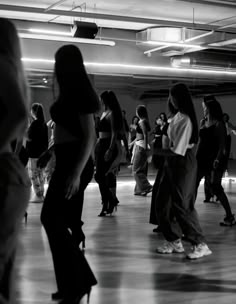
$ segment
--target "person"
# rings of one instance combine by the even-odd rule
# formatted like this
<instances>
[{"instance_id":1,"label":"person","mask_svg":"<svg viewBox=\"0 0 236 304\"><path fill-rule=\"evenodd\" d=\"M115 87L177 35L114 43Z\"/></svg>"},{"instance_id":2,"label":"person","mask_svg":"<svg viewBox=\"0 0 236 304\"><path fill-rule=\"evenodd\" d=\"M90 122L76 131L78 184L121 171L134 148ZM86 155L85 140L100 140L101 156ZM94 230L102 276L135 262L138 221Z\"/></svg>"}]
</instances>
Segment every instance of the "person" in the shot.
<instances>
[{"instance_id":1,"label":"person","mask_svg":"<svg viewBox=\"0 0 236 304\"><path fill-rule=\"evenodd\" d=\"M197 168L197 164L195 154L195 147L198 141L198 126L194 107L190 93L186 85L182 83L178 83L171 88L168 103L169 112L173 115L168 128L168 136L170 143L169 148L163 149L159 149L159 154L166 157L160 184L156 198L157 202L157 215L165 241L163 245L157 247L156 252L162 254L181 253L185 251L181 241L182 235L192 244L192 250L187 254L187 258L192 259L196 259L212 254L211 250L207 246L198 218L197 213L194 206L195 202L195 191Z\"/></svg>"},{"instance_id":2,"label":"person","mask_svg":"<svg viewBox=\"0 0 236 304\"><path fill-rule=\"evenodd\" d=\"M73 45L65 45L58 49L55 55L55 77L59 90L58 96L50 109L51 118L55 122L54 141L54 150L56 161L55 168L52 174L42 209L41 216L41 221L46 232L51 250L57 286L58 290L51 295L53 300L61 299L60 304L70 303L71 304L80 303L86 294L89 296L91 288L98 283L79 245L84 242L85 236L81 227L83 223L81 220L84 197L84 192L88 184L92 180L94 166L91 156L92 149L96 138L93 115L99 108L99 100L90 82L84 66L82 54L77 46Z\"/></svg>"},{"instance_id":3,"label":"person","mask_svg":"<svg viewBox=\"0 0 236 304\"><path fill-rule=\"evenodd\" d=\"M155 126L151 133L151 134L154 137L152 142L153 146L153 150L154 152L156 148L162 148L162 143L163 135L166 135L168 126L166 114L163 112L159 114L159 115L155 120ZM161 166L163 162L163 157L161 157L153 153L152 160L154 167L154 168L159 169Z\"/></svg>"},{"instance_id":4,"label":"person","mask_svg":"<svg viewBox=\"0 0 236 304\"><path fill-rule=\"evenodd\" d=\"M206 118L206 122L200 130L199 135L200 135L200 139L197 152L197 159L198 165L196 185L196 192L197 194L198 187L203 176L207 175L210 176L210 187L212 194L216 196L218 201L222 204L223 208L225 209L226 215L222 222L220 222L220 226L231 226L236 224L235 218L232 213L230 205L227 197L221 184L223 174L226 169L228 158L226 150L227 144L227 133L225 125L223 121L223 114L221 106L219 102L215 98L213 99L205 98L202 103L203 111Z\"/></svg>"},{"instance_id":5,"label":"person","mask_svg":"<svg viewBox=\"0 0 236 304\"><path fill-rule=\"evenodd\" d=\"M139 120L136 130L136 136L132 162L132 170L135 180L134 195L145 196L152 191L152 186L148 180L147 176L148 172L148 151L150 151L150 147L148 143L148 133L150 130L150 125L147 110L144 105L139 105L136 109L136 115L138 116Z\"/></svg>"},{"instance_id":6,"label":"person","mask_svg":"<svg viewBox=\"0 0 236 304\"><path fill-rule=\"evenodd\" d=\"M104 106L104 111L100 119L99 126L99 137L95 149L95 164L96 170L95 175L95 179L98 184L102 199L102 209L99 216L111 215L119 202L116 193L116 176L118 172L122 154L122 148L121 144L122 134L124 134L123 127L123 119L121 109L117 97L113 91L104 91L100 96Z\"/></svg>"},{"instance_id":7,"label":"person","mask_svg":"<svg viewBox=\"0 0 236 304\"><path fill-rule=\"evenodd\" d=\"M166 140L167 136L168 125L166 113L162 112L156 119L155 121L156 125L152 133L153 133L154 137L153 144L153 154L152 159L154 167L157 169L157 172L152 192L151 203L149 222L150 224L157 225L157 227L153 229L153 232L161 232L161 228L158 222L158 218L156 212L156 196L158 192L160 181L162 175L165 158L155 153L156 149L164 148L164 144Z\"/></svg>"},{"instance_id":8,"label":"person","mask_svg":"<svg viewBox=\"0 0 236 304\"><path fill-rule=\"evenodd\" d=\"M29 201L31 183L25 168L17 154L12 148L12 142L16 148L18 142L21 143L23 139L27 125L30 98L28 92L28 86L25 78L21 60L21 52L20 43L16 29L12 22L4 18L0 18L0 92L1 96L0 101L0 173L0 194L1 198L0 205L0 303L9 304L15 302L12 285L12 274L15 261L15 257L17 246L17 238L19 230L19 224L23 217Z\"/></svg>"},{"instance_id":9,"label":"person","mask_svg":"<svg viewBox=\"0 0 236 304\"><path fill-rule=\"evenodd\" d=\"M139 119L138 116L134 115L131 121L130 127L129 125L128 142L129 151L131 158L131 166L132 164L133 152L135 144L136 138L136 130L138 123Z\"/></svg>"},{"instance_id":10,"label":"person","mask_svg":"<svg viewBox=\"0 0 236 304\"><path fill-rule=\"evenodd\" d=\"M33 187L36 197L36 201L42 202L44 198L44 192L45 176L44 169L37 167L37 162L39 157L47 150L48 146L48 129L47 125L45 121L44 110L42 104L38 103L33 103L31 107L31 113L32 121L29 127L27 134L26 148L29 156L28 168Z\"/></svg>"}]
</instances>

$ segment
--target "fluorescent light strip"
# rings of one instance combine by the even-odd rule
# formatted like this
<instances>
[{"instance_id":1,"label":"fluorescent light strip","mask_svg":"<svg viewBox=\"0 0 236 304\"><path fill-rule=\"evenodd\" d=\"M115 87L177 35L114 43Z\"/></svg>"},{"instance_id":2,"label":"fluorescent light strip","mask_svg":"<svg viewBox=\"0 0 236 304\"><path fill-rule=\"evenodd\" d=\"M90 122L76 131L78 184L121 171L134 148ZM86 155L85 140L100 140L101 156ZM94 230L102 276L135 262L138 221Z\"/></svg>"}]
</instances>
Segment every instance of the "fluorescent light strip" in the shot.
<instances>
[{"instance_id":1,"label":"fluorescent light strip","mask_svg":"<svg viewBox=\"0 0 236 304\"><path fill-rule=\"evenodd\" d=\"M148 41L144 42L144 44L153 45L161 45L159 46L163 45L168 46L185 47L200 49L203 48L202 46L194 44L190 44L182 43L173 42L157 41Z\"/></svg>"},{"instance_id":2,"label":"fluorescent light strip","mask_svg":"<svg viewBox=\"0 0 236 304\"><path fill-rule=\"evenodd\" d=\"M119 68L141 70L151 70L159 72L176 72L180 73L185 72L189 73L189 72L197 74L213 75L221 75L236 76L236 70L232 71L228 70L221 70L223 71L215 70L196 69L188 68L179 68L167 67L157 66L139 65L111 63L88 62L87 62L84 62L85 66L90 67L115 68ZM24 62L37 62L54 64L54 60L47 59L27 58L25 57L21 59Z\"/></svg>"},{"instance_id":3,"label":"fluorescent light strip","mask_svg":"<svg viewBox=\"0 0 236 304\"><path fill-rule=\"evenodd\" d=\"M40 34L45 34L54 35L58 36L56 35L67 36L72 37L72 33L70 32L55 31L51 30L35 29L31 28L27 30L30 32Z\"/></svg>"},{"instance_id":4,"label":"fluorescent light strip","mask_svg":"<svg viewBox=\"0 0 236 304\"><path fill-rule=\"evenodd\" d=\"M230 40L220 41L222 42L217 42L209 44L207 45L210 46L225 46L229 45L236 44L236 39L228 39Z\"/></svg>"},{"instance_id":5,"label":"fluorescent light strip","mask_svg":"<svg viewBox=\"0 0 236 304\"><path fill-rule=\"evenodd\" d=\"M62 36L54 36L39 34L21 33L19 33L20 38L27 39L50 40L48 41L59 41L77 43L90 44L95 45L114 46L115 46L115 42L114 41L106 40L89 39L83 38L64 37Z\"/></svg>"}]
</instances>

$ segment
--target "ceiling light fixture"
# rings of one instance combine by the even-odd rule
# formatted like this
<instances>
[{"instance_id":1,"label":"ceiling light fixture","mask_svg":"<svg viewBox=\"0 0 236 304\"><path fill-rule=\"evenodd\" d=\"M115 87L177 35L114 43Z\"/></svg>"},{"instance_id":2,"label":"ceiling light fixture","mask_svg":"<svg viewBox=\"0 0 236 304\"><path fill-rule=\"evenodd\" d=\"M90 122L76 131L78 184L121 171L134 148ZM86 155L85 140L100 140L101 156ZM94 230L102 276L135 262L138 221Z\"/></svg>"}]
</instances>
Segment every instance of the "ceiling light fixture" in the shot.
<instances>
[{"instance_id":1,"label":"ceiling light fixture","mask_svg":"<svg viewBox=\"0 0 236 304\"><path fill-rule=\"evenodd\" d=\"M96 39L78 38L69 37L57 36L55 34L55 36L43 34L19 33L20 38L27 39L50 40L48 41L59 41L76 43L89 44L96 45L111 46L115 46L115 42L111 40L100 40Z\"/></svg>"},{"instance_id":2,"label":"ceiling light fixture","mask_svg":"<svg viewBox=\"0 0 236 304\"><path fill-rule=\"evenodd\" d=\"M92 67L113 68L121 68L135 70L149 70L163 72L174 72L183 73L183 72L196 74L209 75L217 75L221 76L223 75L228 76L232 76L236 77L236 70L230 69L226 70L226 69L217 70L207 69L187 68L175 67L151 66L147 65L138 65L128 64L110 63L88 62L85 61L84 64L87 67ZM45 59L29 58L23 57L22 60L24 62L37 62L54 64L55 60Z\"/></svg>"},{"instance_id":3,"label":"ceiling light fixture","mask_svg":"<svg viewBox=\"0 0 236 304\"><path fill-rule=\"evenodd\" d=\"M71 34L71 30L70 32L62 31L47 30L41 29L37 29L31 28L27 30L32 33L43 34L63 36L66 36L73 37L72 32Z\"/></svg>"}]
</instances>

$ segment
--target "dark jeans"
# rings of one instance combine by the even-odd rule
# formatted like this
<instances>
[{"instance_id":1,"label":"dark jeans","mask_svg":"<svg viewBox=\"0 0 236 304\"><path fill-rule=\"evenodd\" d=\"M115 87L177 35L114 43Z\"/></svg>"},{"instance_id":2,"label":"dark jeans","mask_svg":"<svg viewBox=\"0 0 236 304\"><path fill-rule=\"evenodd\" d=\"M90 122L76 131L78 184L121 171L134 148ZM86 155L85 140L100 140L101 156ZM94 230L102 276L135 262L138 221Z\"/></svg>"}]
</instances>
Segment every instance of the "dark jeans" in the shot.
<instances>
[{"instance_id":1,"label":"dark jeans","mask_svg":"<svg viewBox=\"0 0 236 304\"><path fill-rule=\"evenodd\" d=\"M93 174L93 163L91 157L88 161L82 173L80 183L80 187L77 193L69 200L65 199L65 182L75 163L78 152L80 148L78 144L71 143L56 146L55 150L56 160L56 168L52 175L42 210L41 216L41 220L47 234L52 254L56 279L58 290L64 294L72 296L77 294L81 291L97 283L92 271L82 252L75 241L70 231L80 231L82 223L81 219L85 189L92 178Z\"/></svg>"},{"instance_id":2,"label":"dark jeans","mask_svg":"<svg viewBox=\"0 0 236 304\"><path fill-rule=\"evenodd\" d=\"M0 155L0 231L0 303L11 303L12 290L11 289L11 276L14 263L14 259L17 245L17 236L19 229L19 224L23 217L29 200L31 183L29 178L25 169L15 154L8 153Z\"/></svg>"},{"instance_id":3,"label":"dark jeans","mask_svg":"<svg viewBox=\"0 0 236 304\"><path fill-rule=\"evenodd\" d=\"M231 216L232 214L231 207L230 207L228 199L225 193L221 183L222 181L222 177L224 173L225 169L225 164L214 170L209 168L209 167L205 166L199 162L198 165L197 175L196 186L196 193L197 195L198 188L201 180L204 176L208 175L209 177L210 188L213 195L215 195L222 205L225 210L226 214L226 216Z\"/></svg>"},{"instance_id":4,"label":"dark jeans","mask_svg":"<svg viewBox=\"0 0 236 304\"><path fill-rule=\"evenodd\" d=\"M195 191L197 167L195 156L193 150L188 150L185 156L178 156L168 157L163 168L163 174L156 199L158 200L157 209L158 221L160 224L163 234L167 241L174 241L182 237L182 233L194 245L204 242L204 237L198 219L197 213L194 207L195 199Z\"/></svg>"}]
</instances>

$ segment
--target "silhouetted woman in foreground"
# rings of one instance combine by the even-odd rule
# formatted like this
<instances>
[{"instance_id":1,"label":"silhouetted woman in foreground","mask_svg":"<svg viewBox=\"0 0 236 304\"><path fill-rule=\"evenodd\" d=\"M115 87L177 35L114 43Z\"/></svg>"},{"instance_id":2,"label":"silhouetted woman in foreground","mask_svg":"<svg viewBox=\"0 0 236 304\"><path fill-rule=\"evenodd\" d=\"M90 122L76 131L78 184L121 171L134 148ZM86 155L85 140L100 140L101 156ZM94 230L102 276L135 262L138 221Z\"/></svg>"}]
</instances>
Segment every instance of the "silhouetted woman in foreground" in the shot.
<instances>
[{"instance_id":1,"label":"silhouetted woman in foreground","mask_svg":"<svg viewBox=\"0 0 236 304\"><path fill-rule=\"evenodd\" d=\"M55 123L54 142L54 148L56 159L56 166L51 178L42 210L41 219L47 234L52 254L58 291L52 295L52 299L62 299L61 304L78 304L85 294L90 294L91 287L97 283L96 279L87 262L83 253L79 248L79 244L84 241L84 235L81 228L82 224L81 218L84 195L84 191L93 176L93 165L91 154L95 139L96 139L93 115L99 108L99 102L96 94L89 80L83 63L83 59L80 51L75 45L67 45L62 47L56 52L55 59L55 74L59 89L59 95L56 101L52 106L50 110L52 119Z\"/></svg>"},{"instance_id":2,"label":"silhouetted woman in foreground","mask_svg":"<svg viewBox=\"0 0 236 304\"><path fill-rule=\"evenodd\" d=\"M14 146L17 147L18 143L22 141L27 125L29 106L29 101L26 83L21 62L21 53L19 39L14 25L6 19L0 18L0 303L8 304L15 303L12 293L11 279L14 263L17 244L17 234L19 230L19 224L22 219L29 200L30 190L31 183L24 167L12 147L14 141Z\"/></svg>"}]
</instances>

